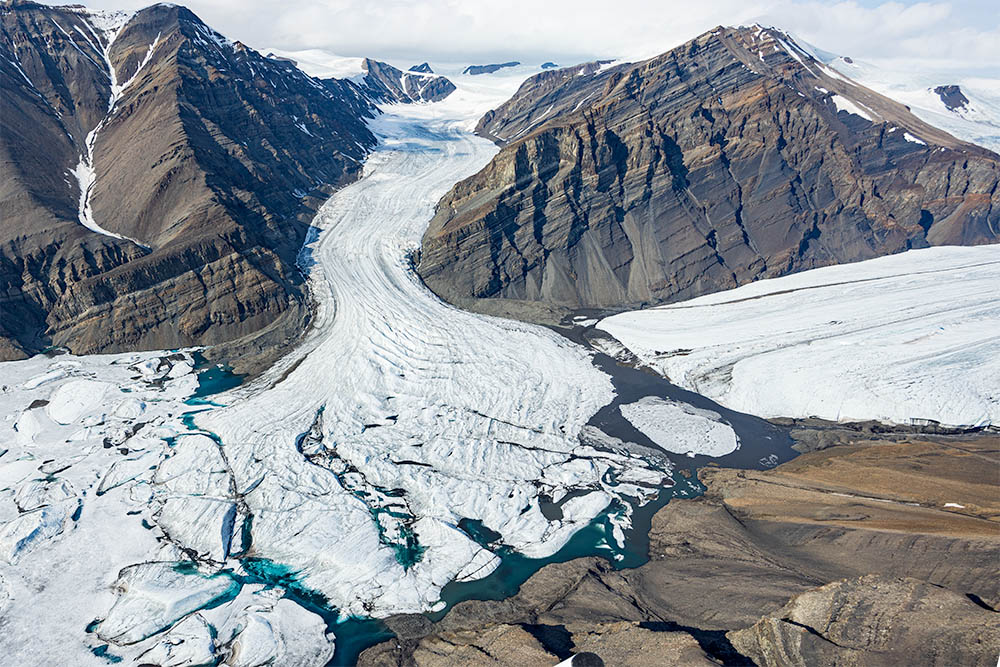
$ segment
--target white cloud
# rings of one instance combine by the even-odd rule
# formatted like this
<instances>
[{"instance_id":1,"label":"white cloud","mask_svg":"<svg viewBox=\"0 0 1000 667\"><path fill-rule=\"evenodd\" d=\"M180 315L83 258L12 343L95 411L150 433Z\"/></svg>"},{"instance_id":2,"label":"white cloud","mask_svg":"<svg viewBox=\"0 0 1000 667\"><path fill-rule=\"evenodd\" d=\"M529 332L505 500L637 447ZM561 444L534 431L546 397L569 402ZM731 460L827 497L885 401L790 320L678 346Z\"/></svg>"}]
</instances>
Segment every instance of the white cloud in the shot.
<instances>
[{"instance_id":1,"label":"white cloud","mask_svg":"<svg viewBox=\"0 0 1000 667\"><path fill-rule=\"evenodd\" d=\"M343 55L376 57L406 62L413 59L460 63L515 59L530 63L551 60L566 64L599 57L653 55L677 45L717 25L734 25L759 20L785 29L826 50L869 60L918 59L940 68L951 66L996 75L1000 70L1000 16L994 0L967 0L912 2L868 0L697 0L386 0L189 0L185 4L218 31L259 48L271 47L289 50L319 48ZM135 0L90 0L93 7L135 9L149 3Z\"/></svg>"}]
</instances>

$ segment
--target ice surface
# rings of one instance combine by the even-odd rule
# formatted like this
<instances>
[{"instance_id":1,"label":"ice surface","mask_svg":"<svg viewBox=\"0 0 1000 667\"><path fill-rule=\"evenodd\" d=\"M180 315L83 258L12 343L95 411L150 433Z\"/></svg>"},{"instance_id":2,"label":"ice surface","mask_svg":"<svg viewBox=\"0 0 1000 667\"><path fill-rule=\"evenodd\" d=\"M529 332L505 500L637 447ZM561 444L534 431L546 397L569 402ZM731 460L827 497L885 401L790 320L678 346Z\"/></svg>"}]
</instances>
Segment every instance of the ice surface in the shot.
<instances>
[{"instance_id":1,"label":"ice surface","mask_svg":"<svg viewBox=\"0 0 1000 667\"><path fill-rule=\"evenodd\" d=\"M57 423L65 425L75 423L83 416L102 406L104 394L110 389L109 383L93 380L75 380L63 384L53 393L46 408L46 412L51 419Z\"/></svg>"},{"instance_id":2,"label":"ice surface","mask_svg":"<svg viewBox=\"0 0 1000 667\"><path fill-rule=\"evenodd\" d=\"M198 384L192 373L167 379L174 366L192 361L189 354L152 353L82 357L61 355L0 364L3 385L0 394L0 451L10 449L0 457L0 575L7 593L1 646L10 664L108 664L89 650L99 642L84 629L107 612L115 599L110 589L121 569L146 560L184 558L184 554L157 540L151 521L150 495L143 493L167 444L163 439L184 428L182 424L168 425L169 417L179 411ZM144 377L137 364L155 369Z\"/></svg>"},{"instance_id":3,"label":"ice surface","mask_svg":"<svg viewBox=\"0 0 1000 667\"><path fill-rule=\"evenodd\" d=\"M24 513L0 526L0 556L9 563L15 564L27 553L38 548L44 542L62 533L69 519L72 509L64 502L63 504L40 508Z\"/></svg>"},{"instance_id":4,"label":"ice surface","mask_svg":"<svg viewBox=\"0 0 1000 667\"><path fill-rule=\"evenodd\" d=\"M130 566L124 569L115 584L118 599L105 618L97 627L96 632L101 639L120 644L133 644L172 626L189 614L200 609L210 602L223 596L233 588L233 582L226 576L209 576L196 571L189 571L176 562L151 562Z\"/></svg>"},{"instance_id":5,"label":"ice surface","mask_svg":"<svg viewBox=\"0 0 1000 667\"><path fill-rule=\"evenodd\" d=\"M389 108L372 124L382 141L366 165L364 178L334 195L313 221L322 231L312 250L318 262L309 279L317 305L316 324L301 348L256 382L223 399L230 407L199 414L197 424L220 437L238 487L253 517L253 549L300 572L303 582L347 612L379 615L426 610L437 602L440 588L454 577L488 573L481 548L455 527L462 518L474 518L503 535L503 543L534 556L550 555L608 503L583 506L573 522L550 523L538 509L539 478L552 488L603 489L602 475L609 467L646 466L640 458L623 462L580 452L579 429L613 396L609 378L594 368L586 352L545 329L463 312L441 303L420 284L408 262L440 196L454 183L484 165L498 149L467 131L483 111L504 99L506 83L469 85L459 76L459 90L441 104Z\"/></svg>"},{"instance_id":6,"label":"ice surface","mask_svg":"<svg viewBox=\"0 0 1000 667\"><path fill-rule=\"evenodd\" d=\"M362 66L364 59L360 57L344 57L319 49L311 49L292 51L270 48L261 49L261 53L292 59L296 62L298 68L311 76L319 78L328 78L349 79L357 82L364 77L367 73Z\"/></svg>"},{"instance_id":7,"label":"ice surface","mask_svg":"<svg viewBox=\"0 0 1000 667\"><path fill-rule=\"evenodd\" d=\"M943 68L936 70L923 66L909 66L905 63L873 63L854 59L850 62L841 57L827 58L830 67L825 68L830 72L838 70L855 81L909 107L910 111L923 121L943 129L960 139L978 144L994 151L1000 151L1000 76L970 76L968 72ZM970 103L963 108L950 110L933 89L943 85L958 85Z\"/></svg>"},{"instance_id":8,"label":"ice surface","mask_svg":"<svg viewBox=\"0 0 1000 667\"><path fill-rule=\"evenodd\" d=\"M332 635L326 635L326 625L322 618L287 599L277 598L274 589L257 593L236 607L243 610L237 615L221 624L220 640L230 644L230 652L226 664L232 667L255 667L269 665L327 665L332 658L335 648Z\"/></svg>"},{"instance_id":9,"label":"ice surface","mask_svg":"<svg viewBox=\"0 0 1000 667\"><path fill-rule=\"evenodd\" d=\"M739 440L733 428L723 420L719 414L712 411L700 409L679 402L650 397L646 397L634 403L620 406L621 414L640 431L665 450L686 455L705 455L715 457L724 456L739 448Z\"/></svg>"},{"instance_id":10,"label":"ice surface","mask_svg":"<svg viewBox=\"0 0 1000 667\"><path fill-rule=\"evenodd\" d=\"M615 315L596 325L622 342L632 353L675 383L709 397L730 408L767 417L818 417L834 420L874 419L902 423L932 420L952 425L980 425L1000 422L1000 291L1000 246L929 248L852 264L822 268L756 283L676 304Z\"/></svg>"},{"instance_id":11,"label":"ice surface","mask_svg":"<svg viewBox=\"0 0 1000 667\"><path fill-rule=\"evenodd\" d=\"M188 667L194 665L214 665L216 647L212 628L200 614L193 614L178 624L171 630L163 635L162 639L151 648L140 655L138 661L142 664L156 665L158 667Z\"/></svg>"}]
</instances>

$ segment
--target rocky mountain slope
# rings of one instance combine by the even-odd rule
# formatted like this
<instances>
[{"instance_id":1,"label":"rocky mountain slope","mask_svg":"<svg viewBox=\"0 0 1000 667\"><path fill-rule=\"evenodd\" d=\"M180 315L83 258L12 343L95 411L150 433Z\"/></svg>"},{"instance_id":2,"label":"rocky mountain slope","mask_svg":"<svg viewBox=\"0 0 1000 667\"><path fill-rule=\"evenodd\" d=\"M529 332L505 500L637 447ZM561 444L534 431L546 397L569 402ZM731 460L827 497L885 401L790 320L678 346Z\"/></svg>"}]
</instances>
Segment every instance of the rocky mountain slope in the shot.
<instances>
[{"instance_id":1,"label":"rocky mountain slope","mask_svg":"<svg viewBox=\"0 0 1000 667\"><path fill-rule=\"evenodd\" d=\"M795 433L802 448L840 443L763 472L705 468L698 472L708 491L701 499L673 500L654 516L650 533L649 562L633 570L615 570L602 559L586 558L546 566L522 585L516 596L503 601L462 601L433 625L422 617L398 616L388 622L398 638L362 653L361 665L460 665L472 659L496 665L552 664L574 652L593 650L609 664L891 665L917 661L930 665L992 665L1000 648L1000 590L994 576L1000 503L995 482L998 438L994 435L949 438L879 435L840 427L815 429L806 425Z\"/></svg>"},{"instance_id":2,"label":"rocky mountain slope","mask_svg":"<svg viewBox=\"0 0 1000 667\"><path fill-rule=\"evenodd\" d=\"M360 88L345 81L318 82L286 62L272 60L211 30L186 8L157 4L133 14L92 12L78 6L52 7L19 0L0 6L0 78L2 82L0 156L4 177L0 187L0 308L0 359L18 357L55 343L81 353L219 343L256 335L252 348L280 343L301 330L309 312L296 256L309 230L310 213L334 187L355 178L374 139L364 121L378 112Z\"/></svg>"},{"instance_id":3,"label":"rocky mountain slope","mask_svg":"<svg viewBox=\"0 0 1000 667\"><path fill-rule=\"evenodd\" d=\"M434 73L429 64L425 62L403 71L387 63L369 58L343 57L318 49L298 51L286 51L278 49L266 49L266 57L273 60L290 63L316 78L337 88L347 82L357 86L374 103L411 103L440 101L452 93L456 88L448 78Z\"/></svg>"},{"instance_id":4,"label":"rocky mountain slope","mask_svg":"<svg viewBox=\"0 0 1000 667\"><path fill-rule=\"evenodd\" d=\"M434 74L426 62L405 72L386 63L366 58L362 62L362 67L366 74L362 81L371 98L379 102L392 103L430 102L442 100L456 90L455 85L445 77Z\"/></svg>"},{"instance_id":5,"label":"rocky mountain slope","mask_svg":"<svg viewBox=\"0 0 1000 667\"><path fill-rule=\"evenodd\" d=\"M456 185L441 202L424 238L417 269L429 287L447 300L475 309L545 320L539 304L561 308L638 306L688 297L812 267L863 259L925 245L990 243L1000 239L1000 157L986 149L962 142L916 118L903 106L855 84L813 58L777 30L758 28L718 28L658 57L632 64L597 63L540 73L527 81L512 99L483 118L477 130L504 148L482 172Z\"/></svg>"}]
</instances>

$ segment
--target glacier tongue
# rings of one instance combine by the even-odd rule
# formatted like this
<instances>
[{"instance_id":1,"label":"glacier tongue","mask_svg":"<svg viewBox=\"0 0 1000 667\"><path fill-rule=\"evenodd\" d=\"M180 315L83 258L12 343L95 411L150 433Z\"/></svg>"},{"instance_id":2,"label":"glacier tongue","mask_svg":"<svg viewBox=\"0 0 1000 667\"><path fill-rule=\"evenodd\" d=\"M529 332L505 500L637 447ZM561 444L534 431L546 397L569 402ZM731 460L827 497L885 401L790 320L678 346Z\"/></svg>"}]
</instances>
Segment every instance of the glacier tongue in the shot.
<instances>
[{"instance_id":1,"label":"glacier tongue","mask_svg":"<svg viewBox=\"0 0 1000 667\"><path fill-rule=\"evenodd\" d=\"M645 364L679 385L707 396L728 408L765 417L817 417L833 421L876 420L900 424L920 424L933 421L952 426L979 427L1000 423L1000 293L1000 245L932 247L854 263L825 267L767 280L673 304L605 317L596 327L614 336Z\"/></svg>"},{"instance_id":2,"label":"glacier tongue","mask_svg":"<svg viewBox=\"0 0 1000 667\"><path fill-rule=\"evenodd\" d=\"M648 467L641 459L582 449L578 435L591 416L614 396L609 377L594 368L586 352L545 329L458 311L434 298L412 272L407 254L417 247L437 200L454 183L485 165L497 148L466 131L483 110L502 100L505 92L461 87L449 99L435 105L386 107L373 126L382 139L361 180L335 194L313 221L322 230L312 249L311 289L318 303L317 323L301 348L258 381L222 399L231 406L197 416L197 424L220 437L237 483L252 516L252 550L301 572L302 582L347 613L381 616L426 610L436 603L442 586L456 577L486 576L497 560L456 527L463 518L473 518L502 535L503 544L537 558L551 555L620 494L603 481L608 468ZM575 503L572 516L550 522L540 510L539 496L569 489L600 491L593 502ZM653 472L651 486L665 477Z\"/></svg>"}]
</instances>

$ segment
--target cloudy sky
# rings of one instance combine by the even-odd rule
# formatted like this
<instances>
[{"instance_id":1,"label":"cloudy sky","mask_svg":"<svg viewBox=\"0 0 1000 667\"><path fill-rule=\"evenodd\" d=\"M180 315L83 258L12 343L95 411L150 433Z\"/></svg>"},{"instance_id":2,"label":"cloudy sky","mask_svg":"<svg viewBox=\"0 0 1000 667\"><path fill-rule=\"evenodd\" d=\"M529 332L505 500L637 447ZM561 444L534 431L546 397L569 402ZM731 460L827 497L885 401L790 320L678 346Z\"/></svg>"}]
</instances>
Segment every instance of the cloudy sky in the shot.
<instances>
[{"instance_id":1,"label":"cloudy sky","mask_svg":"<svg viewBox=\"0 0 1000 667\"><path fill-rule=\"evenodd\" d=\"M370 56L393 60L426 59L433 62L464 63L515 59L530 63L551 60L565 64L596 58L649 56L663 51L719 24L735 25L757 21L784 29L827 51L880 62L890 59L919 60L932 69L958 68L966 71L1000 76L1000 0L892 0L557 0L180 0L219 32L260 49L269 47L287 50L319 48L347 56ZM149 0L81 0L91 7L134 9L150 4Z\"/></svg>"}]
</instances>

